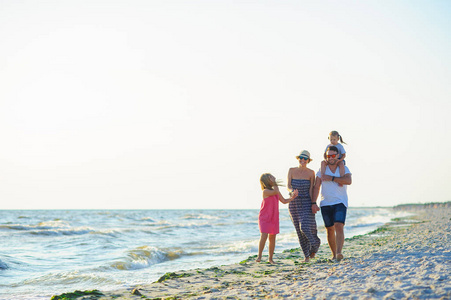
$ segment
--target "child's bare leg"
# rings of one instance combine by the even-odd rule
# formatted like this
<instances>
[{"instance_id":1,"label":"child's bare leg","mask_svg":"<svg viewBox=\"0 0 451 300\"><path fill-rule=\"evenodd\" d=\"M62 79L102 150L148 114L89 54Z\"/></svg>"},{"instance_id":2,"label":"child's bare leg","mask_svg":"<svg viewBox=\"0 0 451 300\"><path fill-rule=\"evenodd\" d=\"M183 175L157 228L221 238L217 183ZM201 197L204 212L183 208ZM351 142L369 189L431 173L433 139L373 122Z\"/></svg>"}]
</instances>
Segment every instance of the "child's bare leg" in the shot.
<instances>
[{"instance_id":1,"label":"child's bare leg","mask_svg":"<svg viewBox=\"0 0 451 300\"><path fill-rule=\"evenodd\" d=\"M339 169L340 177L343 177L345 174L345 169L343 161L340 161L338 164ZM344 186L341 184L339 184L339 186Z\"/></svg>"},{"instance_id":2,"label":"child's bare leg","mask_svg":"<svg viewBox=\"0 0 451 300\"><path fill-rule=\"evenodd\" d=\"M345 167L343 161L340 161L338 164L340 175L340 177L343 177L345 174Z\"/></svg>"},{"instance_id":3,"label":"child's bare leg","mask_svg":"<svg viewBox=\"0 0 451 300\"><path fill-rule=\"evenodd\" d=\"M262 253L264 249L265 245L268 235L268 233L261 233L261 235L259 243L258 258L257 256L256 262L260 262L261 261Z\"/></svg>"},{"instance_id":4,"label":"child's bare leg","mask_svg":"<svg viewBox=\"0 0 451 300\"><path fill-rule=\"evenodd\" d=\"M324 175L325 173L326 168L327 164L327 163L324 159L321 163L321 175Z\"/></svg>"},{"instance_id":5,"label":"child's bare leg","mask_svg":"<svg viewBox=\"0 0 451 300\"><path fill-rule=\"evenodd\" d=\"M269 263L274 264L276 263L273 260L273 256L275 248L276 235L274 234L269 234L269 260L268 258Z\"/></svg>"}]
</instances>

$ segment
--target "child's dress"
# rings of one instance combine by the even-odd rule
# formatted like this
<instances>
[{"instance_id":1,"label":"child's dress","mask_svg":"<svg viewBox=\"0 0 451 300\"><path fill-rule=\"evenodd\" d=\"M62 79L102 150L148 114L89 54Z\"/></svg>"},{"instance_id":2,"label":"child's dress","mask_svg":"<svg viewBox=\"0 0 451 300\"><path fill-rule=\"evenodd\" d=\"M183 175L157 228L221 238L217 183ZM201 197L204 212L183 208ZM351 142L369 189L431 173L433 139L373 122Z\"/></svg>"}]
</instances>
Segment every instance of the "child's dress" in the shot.
<instances>
[{"instance_id":1,"label":"child's dress","mask_svg":"<svg viewBox=\"0 0 451 300\"><path fill-rule=\"evenodd\" d=\"M273 195L263 199L259 215L259 224L260 232L263 233L274 234L274 235L279 233L279 195Z\"/></svg>"}]
</instances>

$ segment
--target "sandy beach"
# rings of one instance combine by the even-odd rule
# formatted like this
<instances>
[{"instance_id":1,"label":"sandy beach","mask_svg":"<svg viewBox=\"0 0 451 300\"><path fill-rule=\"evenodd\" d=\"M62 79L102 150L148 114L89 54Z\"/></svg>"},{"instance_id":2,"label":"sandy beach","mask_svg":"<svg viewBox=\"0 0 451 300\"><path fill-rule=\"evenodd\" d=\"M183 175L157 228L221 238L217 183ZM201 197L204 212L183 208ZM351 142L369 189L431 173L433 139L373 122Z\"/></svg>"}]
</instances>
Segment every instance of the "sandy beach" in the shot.
<instances>
[{"instance_id":1,"label":"sandy beach","mask_svg":"<svg viewBox=\"0 0 451 300\"><path fill-rule=\"evenodd\" d=\"M369 234L346 239L343 253L345 258L340 262L330 260L330 250L324 240L316 257L310 263L302 263L303 256L299 248L278 253L276 248L275 259L276 265L266 264L267 256L263 256L263 261L259 263L254 262L256 256L252 256L240 263L205 269L188 270L167 274L154 283L115 291L96 291L62 294L51 299L59 299L135 299L270 299L274 298L301 299L451 299L451 285L450 281L451 265L451 202L436 204L398 206L396 209L412 212L411 217L394 220L375 231Z\"/></svg>"}]
</instances>

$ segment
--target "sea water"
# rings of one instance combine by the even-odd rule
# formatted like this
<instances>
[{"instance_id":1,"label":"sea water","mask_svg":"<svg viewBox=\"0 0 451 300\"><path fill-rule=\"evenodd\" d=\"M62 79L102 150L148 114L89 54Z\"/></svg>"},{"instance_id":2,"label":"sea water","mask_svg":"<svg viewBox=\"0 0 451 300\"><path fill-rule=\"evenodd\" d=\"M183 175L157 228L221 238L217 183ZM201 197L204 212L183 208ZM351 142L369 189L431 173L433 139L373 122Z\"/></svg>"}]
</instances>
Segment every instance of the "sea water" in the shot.
<instances>
[{"instance_id":1,"label":"sea water","mask_svg":"<svg viewBox=\"0 0 451 300\"><path fill-rule=\"evenodd\" d=\"M0 210L0 299L49 299L52 295L79 290L109 290L127 288L156 281L165 273L235 263L257 253L259 236L258 219L258 210ZM345 237L368 233L401 214L389 208L349 208L345 228ZM288 249L299 247L297 237L286 207L280 206L280 232L276 241L276 253ZM320 213L317 214L318 233L323 247L327 247L325 232Z\"/></svg>"}]
</instances>

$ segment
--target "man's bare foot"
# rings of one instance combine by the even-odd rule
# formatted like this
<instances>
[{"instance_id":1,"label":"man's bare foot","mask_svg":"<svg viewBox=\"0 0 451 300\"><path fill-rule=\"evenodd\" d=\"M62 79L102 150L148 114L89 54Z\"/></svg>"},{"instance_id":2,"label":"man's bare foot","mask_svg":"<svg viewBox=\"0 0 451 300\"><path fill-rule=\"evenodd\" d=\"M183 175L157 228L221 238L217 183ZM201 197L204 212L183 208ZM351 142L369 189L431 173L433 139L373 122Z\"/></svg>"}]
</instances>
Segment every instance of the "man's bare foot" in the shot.
<instances>
[{"instance_id":1,"label":"man's bare foot","mask_svg":"<svg viewBox=\"0 0 451 300\"><path fill-rule=\"evenodd\" d=\"M341 253L337 253L337 258L336 256L337 261L341 261L344 257Z\"/></svg>"},{"instance_id":2,"label":"man's bare foot","mask_svg":"<svg viewBox=\"0 0 451 300\"><path fill-rule=\"evenodd\" d=\"M267 261L271 264L274 264L272 265L276 264L273 260L271 260Z\"/></svg>"},{"instance_id":3,"label":"man's bare foot","mask_svg":"<svg viewBox=\"0 0 451 300\"><path fill-rule=\"evenodd\" d=\"M261 261L261 257L257 257L256 262L260 262Z\"/></svg>"},{"instance_id":4,"label":"man's bare foot","mask_svg":"<svg viewBox=\"0 0 451 300\"><path fill-rule=\"evenodd\" d=\"M316 254L317 253L312 252L314 253L311 253L309 257L312 258L314 258Z\"/></svg>"}]
</instances>

